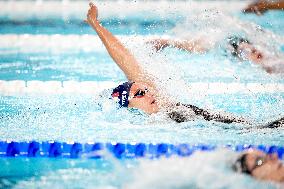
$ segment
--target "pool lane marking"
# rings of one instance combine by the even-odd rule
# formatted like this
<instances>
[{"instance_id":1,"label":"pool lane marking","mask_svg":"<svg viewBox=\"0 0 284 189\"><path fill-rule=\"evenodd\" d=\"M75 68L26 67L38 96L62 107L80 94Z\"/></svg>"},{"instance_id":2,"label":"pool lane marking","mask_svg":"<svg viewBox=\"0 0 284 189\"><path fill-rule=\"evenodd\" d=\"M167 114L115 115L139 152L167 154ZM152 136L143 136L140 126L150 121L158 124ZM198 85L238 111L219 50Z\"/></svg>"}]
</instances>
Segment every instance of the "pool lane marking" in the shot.
<instances>
[{"instance_id":1,"label":"pool lane marking","mask_svg":"<svg viewBox=\"0 0 284 189\"><path fill-rule=\"evenodd\" d=\"M0 95L26 95L57 94L95 94L104 90L112 88L119 84L118 82L108 81L84 81L80 82L76 81L41 81L35 80L31 81L15 80L10 81L0 80ZM257 83L220 83L222 82L214 83L207 83L195 82L189 84L189 93L196 94L227 94L242 93L246 94L265 93L284 93L284 84L270 83L265 84Z\"/></svg>"}]
</instances>

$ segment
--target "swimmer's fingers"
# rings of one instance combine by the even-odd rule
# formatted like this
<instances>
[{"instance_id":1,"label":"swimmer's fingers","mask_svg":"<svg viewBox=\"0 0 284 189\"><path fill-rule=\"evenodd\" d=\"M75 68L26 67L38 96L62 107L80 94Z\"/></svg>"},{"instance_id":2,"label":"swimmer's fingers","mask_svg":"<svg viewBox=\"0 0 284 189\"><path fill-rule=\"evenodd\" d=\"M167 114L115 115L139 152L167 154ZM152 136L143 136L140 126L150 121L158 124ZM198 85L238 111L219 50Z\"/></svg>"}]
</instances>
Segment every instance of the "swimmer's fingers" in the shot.
<instances>
[{"instance_id":1,"label":"swimmer's fingers","mask_svg":"<svg viewBox=\"0 0 284 189\"><path fill-rule=\"evenodd\" d=\"M87 20L84 21L89 24L93 22L95 20L97 20L98 14L98 10L96 6L91 2L89 4L90 7L87 14Z\"/></svg>"},{"instance_id":2,"label":"swimmer's fingers","mask_svg":"<svg viewBox=\"0 0 284 189\"><path fill-rule=\"evenodd\" d=\"M95 5L91 2L89 3L90 9L89 10L93 11L98 12L97 6Z\"/></svg>"},{"instance_id":3,"label":"swimmer's fingers","mask_svg":"<svg viewBox=\"0 0 284 189\"><path fill-rule=\"evenodd\" d=\"M95 6L91 1L89 4L90 8L91 7Z\"/></svg>"},{"instance_id":4,"label":"swimmer's fingers","mask_svg":"<svg viewBox=\"0 0 284 189\"><path fill-rule=\"evenodd\" d=\"M90 9L87 14L87 18L85 20L84 18L84 23L90 24L91 23L90 16Z\"/></svg>"},{"instance_id":5,"label":"swimmer's fingers","mask_svg":"<svg viewBox=\"0 0 284 189\"><path fill-rule=\"evenodd\" d=\"M91 1L89 4L90 7L88 11L88 16L87 14L88 18L95 19L97 20L98 16L98 9Z\"/></svg>"}]
</instances>

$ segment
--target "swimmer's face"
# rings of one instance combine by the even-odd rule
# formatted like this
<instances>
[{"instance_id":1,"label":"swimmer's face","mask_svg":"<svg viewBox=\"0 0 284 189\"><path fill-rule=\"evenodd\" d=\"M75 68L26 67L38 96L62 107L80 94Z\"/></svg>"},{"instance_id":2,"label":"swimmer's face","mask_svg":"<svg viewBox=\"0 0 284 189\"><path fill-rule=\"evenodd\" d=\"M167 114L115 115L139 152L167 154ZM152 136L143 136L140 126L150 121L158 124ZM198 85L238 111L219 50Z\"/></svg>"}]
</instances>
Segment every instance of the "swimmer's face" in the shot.
<instances>
[{"instance_id":1,"label":"swimmer's face","mask_svg":"<svg viewBox=\"0 0 284 189\"><path fill-rule=\"evenodd\" d=\"M137 82L136 82L131 86L129 95L130 99L129 102L128 107L132 108L136 108L140 109L149 114L156 113L158 112L158 106L153 93L146 84Z\"/></svg>"},{"instance_id":2,"label":"swimmer's face","mask_svg":"<svg viewBox=\"0 0 284 189\"><path fill-rule=\"evenodd\" d=\"M251 150L247 152L246 160L246 164L248 169L251 173L252 176L258 179L262 180L266 180L280 182L284 182L284 167L280 160L278 158L276 154L271 154L269 155L257 150Z\"/></svg>"},{"instance_id":3,"label":"swimmer's face","mask_svg":"<svg viewBox=\"0 0 284 189\"><path fill-rule=\"evenodd\" d=\"M251 44L243 42L244 43L240 43L237 49L238 56L243 59L245 60L249 60L253 62L258 63L263 60L263 54L258 50Z\"/></svg>"}]
</instances>

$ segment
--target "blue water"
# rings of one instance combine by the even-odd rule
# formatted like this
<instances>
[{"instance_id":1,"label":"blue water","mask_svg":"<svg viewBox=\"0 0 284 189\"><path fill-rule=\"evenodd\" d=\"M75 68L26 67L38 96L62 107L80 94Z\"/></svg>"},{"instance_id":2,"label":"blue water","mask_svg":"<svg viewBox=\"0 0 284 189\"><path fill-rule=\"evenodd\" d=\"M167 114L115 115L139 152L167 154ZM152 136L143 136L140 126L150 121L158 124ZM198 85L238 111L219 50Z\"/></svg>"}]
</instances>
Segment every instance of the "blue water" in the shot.
<instances>
[{"instance_id":1,"label":"blue water","mask_svg":"<svg viewBox=\"0 0 284 189\"><path fill-rule=\"evenodd\" d=\"M157 143L161 142L174 143L198 143L219 145L232 144L245 144L284 145L283 128L273 129L257 129L239 124L226 124L197 120L179 124L165 120L158 116L148 116L142 113L132 113L124 109L117 110L115 105L108 97L102 98L92 95L37 95L0 95L0 140L31 141L29 140L46 141L55 140L59 141L96 142L134 142ZM0 188L161 188L207 188L211 184L213 188L277 188L274 184L258 182L249 177L233 173L226 162L236 154L229 151L218 151L204 154L194 154L191 158L160 160L149 162L145 160L116 160L111 157L101 160L30 159L24 158L0 158ZM0 73L0 80L9 81L17 80L28 81L34 80L45 81L95 81L99 83L105 81L126 81L125 77L109 56L91 28L83 22L84 17L75 14L70 16L58 15L51 12L46 15L19 16L17 12L2 15L0 10ZM190 54L186 52L173 49L167 49L159 54L153 53L150 57L155 61L159 57L164 64L166 76L178 81L211 83L211 82L234 83L284 83L283 75L271 75L249 62L240 63L225 53L223 48L216 48L203 55ZM257 127L284 116L284 94L279 92L271 93L251 93L221 94L205 94L187 95L181 92L180 101L213 110L224 111L247 118ZM161 16L157 13L146 13L142 11L138 13L124 16L104 16L101 21L104 26L133 48L134 54L149 58L149 46L145 42L146 38L152 36L171 35L171 31L183 21L187 15L180 13ZM233 14L241 20L255 23L267 30L283 36L284 13L279 11L269 12L262 16L246 15L234 12ZM151 171L156 174L149 177Z\"/></svg>"},{"instance_id":2,"label":"blue water","mask_svg":"<svg viewBox=\"0 0 284 189\"><path fill-rule=\"evenodd\" d=\"M35 18L28 20L20 21L16 21L4 18L0 18L0 22L1 26L0 33L3 34L11 34L15 33L22 34L68 34L93 34L94 32L92 28L82 20L73 19L67 20L62 20L57 18L51 19L39 19ZM133 34L140 34L144 35L149 34L159 34L174 27L175 25L175 21L169 20L150 20L144 19L140 20L136 18L129 18L121 19L111 18L113 19L102 20L101 22L103 26L113 33L118 34L128 35Z\"/></svg>"},{"instance_id":3,"label":"blue water","mask_svg":"<svg viewBox=\"0 0 284 189\"><path fill-rule=\"evenodd\" d=\"M245 14L239 14L239 16L241 19L253 22L266 29L268 29L272 31L277 34L282 35L284 34L283 31L284 24L283 21L281 21L283 18L283 11L268 11L262 16L258 16L253 14L249 14L243 15Z\"/></svg>"}]
</instances>

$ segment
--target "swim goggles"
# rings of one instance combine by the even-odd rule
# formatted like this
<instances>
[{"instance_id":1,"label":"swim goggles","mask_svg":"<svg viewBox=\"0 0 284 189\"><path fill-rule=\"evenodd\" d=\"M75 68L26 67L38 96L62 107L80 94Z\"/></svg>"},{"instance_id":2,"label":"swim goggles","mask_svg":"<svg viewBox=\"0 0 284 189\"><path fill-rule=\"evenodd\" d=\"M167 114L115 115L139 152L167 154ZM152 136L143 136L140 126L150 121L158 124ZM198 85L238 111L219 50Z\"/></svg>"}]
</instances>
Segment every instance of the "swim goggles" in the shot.
<instances>
[{"instance_id":1,"label":"swim goggles","mask_svg":"<svg viewBox=\"0 0 284 189\"><path fill-rule=\"evenodd\" d=\"M147 88L143 89L145 90L139 89L135 92L133 96L129 96L128 99L129 100L133 99L134 98L141 98L145 96L145 95L148 91L148 89Z\"/></svg>"},{"instance_id":2,"label":"swim goggles","mask_svg":"<svg viewBox=\"0 0 284 189\"><path fill-rule=\"evenodd\" d=\"M148 91L146 87L144 90L140 89L137 90L133 96L133 98L143 98L141 97L145 96L146 92Z\"/></svg>"},{"instance_id":3,"label":"swim goggles","mask_svg":"<svg viewBox=\"0 0 284 189\"><path fill-rule=\"evenodd\" d=\"M251 175L252 175L252 173L256 168L260 167L266 163L267 161L267 157L265 156L257 156L254 163L253 167L250 170L248 167L246 160L247 154L243 154L235 163L234 166L234 170L235 168L237 172L245 173Z\"/></svg>"}]
</instances>

